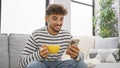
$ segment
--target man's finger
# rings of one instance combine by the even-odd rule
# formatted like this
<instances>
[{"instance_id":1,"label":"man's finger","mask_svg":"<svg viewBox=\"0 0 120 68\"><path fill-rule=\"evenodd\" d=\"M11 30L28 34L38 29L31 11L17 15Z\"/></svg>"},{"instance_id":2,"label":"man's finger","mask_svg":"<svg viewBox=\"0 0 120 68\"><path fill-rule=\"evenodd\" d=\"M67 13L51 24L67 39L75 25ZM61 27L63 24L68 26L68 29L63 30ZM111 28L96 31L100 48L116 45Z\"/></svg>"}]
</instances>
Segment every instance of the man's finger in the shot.
<instances>
[{"instance_id":1,"label":"man's finger","mask_svg":"<svg viewBox=\"0 0 120 68\"><path fill-rule=\"evenodd\" d=\"M68 49L76 53L80 52L79 51L79 49L75 49L74 47L70 46Z\"/></svg>"},{"instance_id":2,"label":"man's finger","mask_svg":"<svg viewBox=\"0 0 120 68\"><path fill-rule=\"evenodd\" d=\"M42 52L42 57L46 58L46 56L47 58L49 53L48 52L44 52L43 54Z\"/></svg>"},{"instance_id":3,"label":"man's finger","mask_svg":"<svg viewBox=\"0 0 120 68\"><path fill-rule=\"evenodd\" d=\"M48 49L45 47L43 47L42 49L41 47L40 54L42 57L47 57L45 56L49 54L49 53Z\"/></svg>"},{"instance_id":4,"label":"man's finger","mask_svg":"<svg viewBox=\"0 0 120 68\"><path fill-rule=\"evenodd\" d=\"M77 55L77 54L69 50L67 50L67 53L70 55Z\"/></svg>"},{"instance_id":5,"label":"man's finger","mask_svg":"<svg viewBox=\"0 0 120 68\"><path fill-rule=\"evenodd\" d=\"M49 51L47 50L43 50L45 51L41 51L41 53L42 55L47 54L49 54Z\"/></svg>"},{"instance_id":6,"label":"man's finger","mask_svg":"<svg viewBox=\"0 0 120 68\"><path fill-rule=\"evenodd\" d=\"M75 50L79 50L79 48L75 45L71 45L71 47L77 49Z\"/></svg>"},{"instance_id":7,"label":"man's finger","mask_svg":"<svg viewBox=\"0 0 120 68\"><path fill-rule=\"evenodd\" d=\"M42 47L40 51L43 52L47 50L46 46L45 48L44 46L43 49Z\"/></svg>"}]
</instances>

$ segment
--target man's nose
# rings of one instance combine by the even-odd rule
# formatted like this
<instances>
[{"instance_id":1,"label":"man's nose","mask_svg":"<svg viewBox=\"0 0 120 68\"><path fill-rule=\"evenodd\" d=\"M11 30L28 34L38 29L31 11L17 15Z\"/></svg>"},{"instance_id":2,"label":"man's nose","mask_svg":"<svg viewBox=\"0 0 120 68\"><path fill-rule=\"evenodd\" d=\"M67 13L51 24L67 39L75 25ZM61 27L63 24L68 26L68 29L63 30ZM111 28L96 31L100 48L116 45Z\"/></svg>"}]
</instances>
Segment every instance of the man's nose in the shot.
<instances>
[{"instance_id":1,"label":"man's nose","mask_svg":"<svg viewBox=\"0 0 120 68\"><path fill-rule=\"evenodd\" d=\"M61 20L60 22L58 19L57 24L61 24Z\"/></svg>"},{"instance_id":2,"label":"man's nose","mask_svg":"<svg viewBox=\"0 0 120 68\"><path fill-rule=\"evenodd\" d=\"M58 22L56 23L60 25L61 23L62 22Z\"/></svg>"}]
</instances>

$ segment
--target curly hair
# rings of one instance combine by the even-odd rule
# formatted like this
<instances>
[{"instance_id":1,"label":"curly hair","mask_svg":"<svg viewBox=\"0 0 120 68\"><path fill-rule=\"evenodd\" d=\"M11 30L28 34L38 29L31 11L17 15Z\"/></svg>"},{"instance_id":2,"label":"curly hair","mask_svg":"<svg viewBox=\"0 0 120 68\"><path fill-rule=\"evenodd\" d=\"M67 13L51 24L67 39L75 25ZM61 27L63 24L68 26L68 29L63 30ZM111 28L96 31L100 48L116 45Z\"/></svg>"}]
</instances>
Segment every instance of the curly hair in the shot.
<instances>
[{"instance_id":1,"label":"curly hair","mask_svg":"<svg viewBox=\"0 0 120 68\"><path fill-rule=\"evenodd\" d=\"M51 4L47 7L46 11L46 15L56 14L57 15L67 15L67 10L60 4Z\"/></svg>"}]
</instances>

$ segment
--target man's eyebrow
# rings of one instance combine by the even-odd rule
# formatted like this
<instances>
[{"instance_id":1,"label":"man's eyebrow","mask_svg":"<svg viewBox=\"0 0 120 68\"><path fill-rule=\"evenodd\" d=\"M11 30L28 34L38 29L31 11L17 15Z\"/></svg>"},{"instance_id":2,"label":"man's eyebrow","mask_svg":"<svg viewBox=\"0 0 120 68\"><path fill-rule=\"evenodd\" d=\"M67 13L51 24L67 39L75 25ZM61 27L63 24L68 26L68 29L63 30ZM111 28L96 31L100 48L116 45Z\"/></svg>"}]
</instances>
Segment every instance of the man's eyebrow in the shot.
<instances>
[{"instance_id":1,"label":"man's eyebrow","mask_svg":"<svg viewBox=\"0 0 120 68\"><path fill-rule=\"evenodd\" d=\"M57 16L52 16L55 17L57 18Z\"/></svg>"},{"instance_id":2,"label":"man's eyebrow","mask_svg":"<svg viewBox=\"0 0 120 68\"><path fill-rule=\"evenodd\" d=\"M59 17L54 16L51 18L55 19Z\"/></svg>"}]
</instances>

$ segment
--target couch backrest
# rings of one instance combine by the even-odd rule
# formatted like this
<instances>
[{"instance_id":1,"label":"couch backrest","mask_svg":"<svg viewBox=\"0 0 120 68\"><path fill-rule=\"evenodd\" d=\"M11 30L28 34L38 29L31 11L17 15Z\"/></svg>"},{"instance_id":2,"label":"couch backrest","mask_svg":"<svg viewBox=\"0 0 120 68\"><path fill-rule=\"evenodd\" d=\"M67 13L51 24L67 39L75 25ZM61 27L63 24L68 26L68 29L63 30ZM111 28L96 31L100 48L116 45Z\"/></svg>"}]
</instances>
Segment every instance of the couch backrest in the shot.
<instances>
[{"instance_id":1,"label":"couch backrest","mask_svg":"<svg viewBox=\"0 0 120 68\"><path fill-rule=\"evenodd\" d=\"M10 59L10 68L19 68L18 63L19 56L20 56L24 47L27 40L30 35L26 34L10 34L9 37L9 45Z\"/></svg>"},{"instance_id":2,"label":"couch backrest","mask_svg":"<svg viewBox=\"0 0 120 68\"><path fill-rule=\"evenodd\" d=\"M6 34L0 34L0 68L9 68L9 63L8 50L8 35Z\"/></svg>"}]
</instances>

